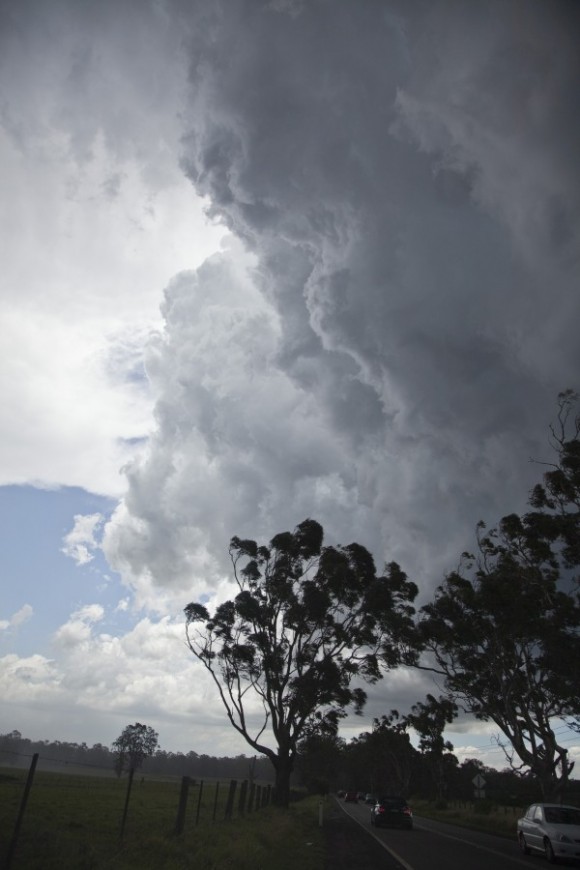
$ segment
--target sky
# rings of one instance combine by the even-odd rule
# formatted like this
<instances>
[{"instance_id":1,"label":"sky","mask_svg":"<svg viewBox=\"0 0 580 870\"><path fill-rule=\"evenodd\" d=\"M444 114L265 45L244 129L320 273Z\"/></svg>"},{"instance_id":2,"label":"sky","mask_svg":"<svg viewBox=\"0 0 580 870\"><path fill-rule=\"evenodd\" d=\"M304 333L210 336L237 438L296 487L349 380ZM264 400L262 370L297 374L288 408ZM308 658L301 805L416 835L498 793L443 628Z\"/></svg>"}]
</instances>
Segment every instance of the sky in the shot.
<instances>
[{"instance_id":1,"label":"sky","mask_svg":"<svg viewBox=\"0 0 580 870\"><path fill-rule=\"evenodd\" d=\"M327 543L363 543L380 566L395 559L419 587L421 605L474 542L475 525L523 509L549 452L548 433L559 391L579 385L580 123L578 104L580 10L572 0L490 0L479 4L448 0L114 0L0 0L1 317L0 560L0 730L38 739L110 744L128 723L142 721L157 729L162 749L227 756L252 751L229 727L212 686L185 646L183 607L192 600L220 603L234 593L227 547L233 534L264 542L310 516L323 524ZM356 736L393 707L403 711L439 688L414 671L396 671L370 690L365 715L346 720L343 737ZM458 756L503 766L494 728L461 717L449 734ZM580 740L562 731L572 756L580 757Z\"/></svg>"}]
</instances>

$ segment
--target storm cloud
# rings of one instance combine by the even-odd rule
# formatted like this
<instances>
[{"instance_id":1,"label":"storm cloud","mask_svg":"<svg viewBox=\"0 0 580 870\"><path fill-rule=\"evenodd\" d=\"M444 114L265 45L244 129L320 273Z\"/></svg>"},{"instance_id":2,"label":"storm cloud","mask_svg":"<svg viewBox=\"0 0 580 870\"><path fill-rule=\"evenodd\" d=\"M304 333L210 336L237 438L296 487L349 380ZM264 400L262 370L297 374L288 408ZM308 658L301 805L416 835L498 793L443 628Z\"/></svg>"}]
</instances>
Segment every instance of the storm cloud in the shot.
<instances>
[{"instance_id":1,"label":"storm cloud","mask_svg":"<svg viewBox=\"0 0 580 870\"><path fill-rule=\"evenodd\" d=\"M3 410L0 469L7 541L3 551L6 594L0 634L7 653L0 660L5 730L31 728L37 738L113 740L128 718L151 721L167 748L239 751L213 688L183 645L183 607L193 599L213 605L233 595L228 543L233 534L265 541L311 516L323 524L328 544L358 542L371 550L378 565L395 559L419 586L421 603L473 544L475 525L525 508L527 496L551 456L548 434L560 390L580 387L579 205L580 114L578 110L580 12L576 3L554 0L110 0L101 2L0 0L0 151L4 183L0 209L4 246L0 301L5 340L0 389ZM364 721L347 722L346 734L355 734L392 706L404 711L426 692L422 676L401 669L371 689ZM468 753L483 725L463 719L456 729L471 729Z\"/></svg>"},{"instance_id":2,"label":"storm cloud","mask_svg":"<svg viewBox=\"0 0 580 870\"><path fill-rule=\"evenodd\" d=\"M192 7L185 47L189 67L180 164L198 193L208 198L210 215L229 229L236 242L197 271L176 276L165 291L164 330L149 347L147 368L156 399L156 424L146 455L127 470L128 493L107 533L108 556L138 590L172 591L176 600L189 589L210 596L227 569L227 542L233 533L265 539L311 515L323 523L332 541L361 541L380 562L396 558L426 593L472 544L474 525L524 507L529 487L542 471L528 460L549 454L547 435L558 391L576 384L579 370L578 317L578 148L580 141L576 93L578 16L571 4L522 2L480 4L372 2L263 3L239 1Z\"/></svg>"}]
</instances>

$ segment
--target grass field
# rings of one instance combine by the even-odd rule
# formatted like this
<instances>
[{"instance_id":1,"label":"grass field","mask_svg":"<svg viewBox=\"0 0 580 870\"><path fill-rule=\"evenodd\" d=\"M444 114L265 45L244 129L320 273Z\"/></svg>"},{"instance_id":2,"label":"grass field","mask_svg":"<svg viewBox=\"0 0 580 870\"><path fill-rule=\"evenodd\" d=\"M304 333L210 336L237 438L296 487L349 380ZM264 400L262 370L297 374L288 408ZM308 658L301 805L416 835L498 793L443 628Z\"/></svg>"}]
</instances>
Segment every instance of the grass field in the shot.
<instances>
[{"instance_id":1,"label":"grass field","mask_svg":"<svg viewBox=\"0 0 580 870\"><path fill-rule=\"evenodd\" d=\"M86 870L90 868L171 870L175 868L194 868L198 870L289 870L322 870L325 861L322 833L318 825L318 799L307 799L293 805L288 813L269 806L237 818L237 800L233 819L223 820L229 784L221 783L218 792L216 820L213 820L217 784L205 782L199 801L199 784L190 788L183 835L175 836L181 781L136 777L132 790L123 840L120 833L128 781L101 777L37 772L33 782L10 870ZM22 799L27 771L0 768L0 866L4 866Z\"/></svg>"},{"instance_id":2,"label":"grass field","mask_svg":"<svg viewBox=\"0 0 580 870\"><path fill-rule=\"evenodd\" d=\"M432 802L418 800L410 802L416 815L457 825L475 830L479 830L515 839L517 819L522 815L524 808L500 806L489 801L472 802L458 801L448 801L445 809Z\"/></svg>"}]
</instances>

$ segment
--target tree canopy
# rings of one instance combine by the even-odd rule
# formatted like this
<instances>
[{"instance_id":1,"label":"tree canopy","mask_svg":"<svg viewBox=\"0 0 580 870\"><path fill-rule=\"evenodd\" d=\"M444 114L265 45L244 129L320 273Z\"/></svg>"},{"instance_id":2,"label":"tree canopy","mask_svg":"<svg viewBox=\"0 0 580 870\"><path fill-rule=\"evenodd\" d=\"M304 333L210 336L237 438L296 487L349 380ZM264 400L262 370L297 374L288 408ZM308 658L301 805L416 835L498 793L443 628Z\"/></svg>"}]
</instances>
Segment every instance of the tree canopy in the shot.
<instances>
[{"instance_id":1,"label":"tree canopy","mask_svg":"<svg viewBox=\"0 0 580 870\"><path fill-rule=\"evenodd\" d=\"M124 770L135 771L140 768L147 757L153 755L158 745L158 733L151 727L138 722L134 724L126 726L122 733L111 746L117 755L115 768L119 776Z\"/></svg>"},{"instance_id":2,"label":"tree canopy","mask_svg":"<svg viewBox=\"0 0 580 870\"><path fill-rule=\"evenodd\" d=\"M299 741L310 734L334 734L348 707L360 713L367 698L360 681L374 683L382 677L382 667L395 667L405 655L403 640L411 628L417 589L394 561L378 575L371 555L362 545L324 546L322 525L308 518L293 531L277 534L266 548L251 540L231 539L230 552L238 592L235 598L218 606L213 615L199 602L185 607L187 641L190 649L211 675L231 724L255 750L270 758L276 773L276 801L286 806L289 799L289 782Z\"/></svg>"},{"instance_id":3,"label":"tree canopy","mask_svg":"<svg viewBox=\"0 0 580 870\"><path fill-rule=\"evenodd\" d=\"M452 753L453 745L444 738L444 731L447 725L453 721L457 714L457 705L448 697L440 696L437 700L432 694L427 694L425 701L416 703L402 720L403 726L413 728L419 737L419 748L427 763L435 785L438 799L443 799L445 792L445 767L446 753Z\"/></svg>"},{"instance_id":4,"label":"tree canopy","mask_svg":"<svg viewBox=\"0 0 580 870\"><path fill-rule=\"evenodd\" d=\"M569 390L559 396L558 424L551 429L557 457L531 494L529 503L533 510L520 517L514 514L504 517L496 527L488 531L483 523L479 523L477 556L464 552L460 570L451 573L436 591L433 601L422 608L419 623L422 643L431 656L431 665L424 660L422 665L444 675L446 690L467 710L480 719L494 722L501 731L497 738L511 763L528 769L539 779L545 797L557 796L573 768L565 748L558 742L555 726L561 718L577 717L580 707L580 611L577 579L572 570L580 563L578 537L580 509L580 472L579 417L575 418L571 433L568 428L577 396Z\"/></svg>"}]
</instances>

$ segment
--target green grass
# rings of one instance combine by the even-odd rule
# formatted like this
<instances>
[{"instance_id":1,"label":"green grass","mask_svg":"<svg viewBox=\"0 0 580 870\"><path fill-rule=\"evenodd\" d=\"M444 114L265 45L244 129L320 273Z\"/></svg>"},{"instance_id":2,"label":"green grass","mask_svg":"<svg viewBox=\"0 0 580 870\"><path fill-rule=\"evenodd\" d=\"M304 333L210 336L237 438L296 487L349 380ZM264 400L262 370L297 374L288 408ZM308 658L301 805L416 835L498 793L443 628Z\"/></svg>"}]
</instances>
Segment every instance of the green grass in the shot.
<instances>
[{"instance_id":1,"label":"green grass","mask_svg":"<svg viewBox=\"0 0 580 870\"><path fill-rule=\"evenodd\" d=\"M216 819L213 823L215 783L205 783L199 804L199 785L190 787L184 831L180 838L174 835L181 781L135 777L123 840L119 837L128 781L101 777L58 774L36 771L12 866L13 870L83 870L136 868L162 870L189 868L199 870L295 870L322 870L325 861L322 832L318 825L318 799L307 799L291 806L287 813L271 806L237 818L237 794L233 819L223 821L228 788L226 783L220 783ZM23 793L27 771L0 769L0 866L8 852ZM198 826L196 822L198 802L200 811Z\"/></svg>"},{"instance_id":2,"label":"green grass","mask_svg":"<svg viewBox=\"0 0 580 870\"><path fill-rule=\"evenodd\" d=\"M436 803L418 800L411 801L414 814L428 818L468 828L511 838L515 838L517 820L522 814L524 808L512 807L506 807L487 801L476 803L461 801L448 801L445 809Z\"/></svg>"}]
</instances>

